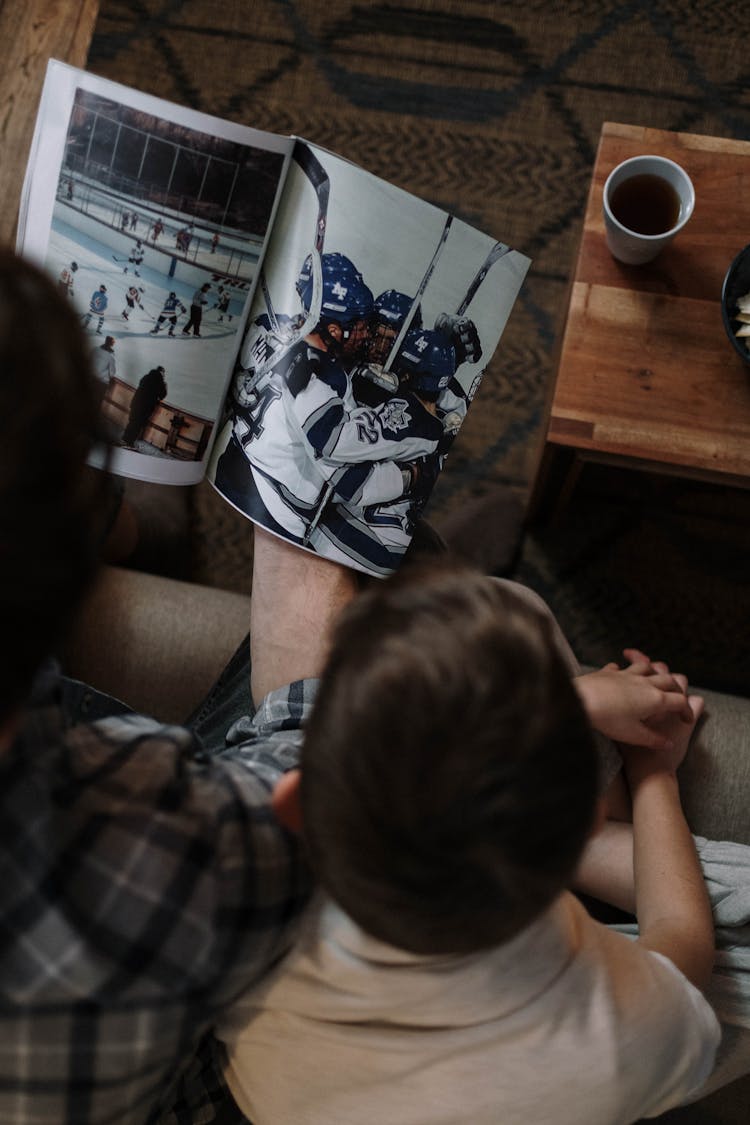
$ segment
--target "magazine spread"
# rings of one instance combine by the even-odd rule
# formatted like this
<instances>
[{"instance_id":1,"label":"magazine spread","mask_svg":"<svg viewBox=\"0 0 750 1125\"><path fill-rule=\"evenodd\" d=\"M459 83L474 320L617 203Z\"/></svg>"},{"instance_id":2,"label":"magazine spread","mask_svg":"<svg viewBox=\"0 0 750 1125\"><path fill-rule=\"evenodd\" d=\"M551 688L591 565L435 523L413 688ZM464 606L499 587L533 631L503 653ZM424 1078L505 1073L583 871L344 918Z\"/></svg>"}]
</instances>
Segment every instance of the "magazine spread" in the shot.
<instances>
[{"instance_id":1,"label":"magazine spread","mask_svg":"<svg viewBox=\"0 0 750 1125\"><path fill-rule=\"evenodd\" d=\"M53 61L49 65L25 182L19 221L19 249L45 266L74 305L91 339L94 367L102 381L102 410L114 447L112 471L146 480L187 485L207 476L224 498L248 518L296 545L377 576L395 570L498 343L530 262L524 255L355 165L302 139L265 133L185 109Z\"/></svg>"}]
</instances>

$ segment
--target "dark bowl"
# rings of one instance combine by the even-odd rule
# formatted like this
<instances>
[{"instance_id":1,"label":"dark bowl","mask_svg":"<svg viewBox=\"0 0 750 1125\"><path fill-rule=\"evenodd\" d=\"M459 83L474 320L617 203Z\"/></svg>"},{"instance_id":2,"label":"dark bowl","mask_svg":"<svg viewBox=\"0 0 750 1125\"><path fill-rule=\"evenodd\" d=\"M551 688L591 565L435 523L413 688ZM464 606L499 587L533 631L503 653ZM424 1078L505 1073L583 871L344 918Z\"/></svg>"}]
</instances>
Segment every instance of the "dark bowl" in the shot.
<instances>
[{"instance_id":1,"label":"dark bowl","mask_svg":"<svg viewBox=\"0 0 750 1125\"><path fill-rule=\"evenodd\" d=\"M750 244L738 253L730 265L724 280L721 297L722 316L727 335L737 353L745 363L750 364L750 337L738 338L735 333L740 324L736 319L738 299L744 295L750 293Z\"/></svg>"}]
</instances>

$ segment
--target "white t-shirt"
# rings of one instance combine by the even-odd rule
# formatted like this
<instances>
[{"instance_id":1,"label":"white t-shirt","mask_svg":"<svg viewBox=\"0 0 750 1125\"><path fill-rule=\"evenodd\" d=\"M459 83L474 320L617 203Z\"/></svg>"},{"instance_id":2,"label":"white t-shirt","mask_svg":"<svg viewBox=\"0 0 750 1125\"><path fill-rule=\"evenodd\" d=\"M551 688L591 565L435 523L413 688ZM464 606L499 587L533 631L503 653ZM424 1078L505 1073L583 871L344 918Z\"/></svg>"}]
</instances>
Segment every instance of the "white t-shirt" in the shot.
<instances>
[{"instance_id":1,"label":"white t-shirt","mask_svg":"<svg viewBox=\"0 0 750 1125\"><path fill-rule=\"evenodd\" d=\"M309 908L297 947L261 985L242 999L218 1029L228 1048L227 1081L238 1104L255 1125L467 1125L618 1125L655 1115L684 1100L701 1085L711 1070L720 1035L718 1022L706 1000L668 960L593 921L573 895L565 894L539 919L503 947L470 956L423 957L404 952L370 938L333 904L320 900Z\"/></svg>"}]
</instances>

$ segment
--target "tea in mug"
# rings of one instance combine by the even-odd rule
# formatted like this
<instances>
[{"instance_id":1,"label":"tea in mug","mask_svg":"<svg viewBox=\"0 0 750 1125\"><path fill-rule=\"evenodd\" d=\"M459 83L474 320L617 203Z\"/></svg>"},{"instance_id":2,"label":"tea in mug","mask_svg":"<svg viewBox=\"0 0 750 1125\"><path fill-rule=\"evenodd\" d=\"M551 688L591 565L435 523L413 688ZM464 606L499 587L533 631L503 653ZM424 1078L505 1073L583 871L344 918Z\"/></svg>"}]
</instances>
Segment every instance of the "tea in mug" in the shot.
<instances>
[{"instance_id":1,"label":"tea in mug","mask_svg":"<svg viewBox=\"0 0 750 1125\"><path fill-rule=\"evenodd\" d=\"M645 235L659 235L671 230L678 223L680 212L680 197L672 185L660 176L652 174L638 174L624 180L612 191L609 201L611 212L620 223L629 230Z\"/></svg>"}]
</instances>

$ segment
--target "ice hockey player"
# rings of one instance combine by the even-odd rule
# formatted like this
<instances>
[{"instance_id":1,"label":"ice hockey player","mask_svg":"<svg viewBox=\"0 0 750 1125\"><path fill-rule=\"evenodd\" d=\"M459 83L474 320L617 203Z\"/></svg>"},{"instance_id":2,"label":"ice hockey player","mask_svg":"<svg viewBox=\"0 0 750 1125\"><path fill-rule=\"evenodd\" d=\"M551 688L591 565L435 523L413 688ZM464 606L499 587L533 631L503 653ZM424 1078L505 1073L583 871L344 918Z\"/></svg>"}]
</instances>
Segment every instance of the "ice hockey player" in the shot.
<instances>
[{"instance_id":1,"label":"ice hockey player","mask_svg":"<svg viewBox=\"0 0 750 1125\"><path fill-rule=\"evenodd\" d=\"M123 272L127 274L129 265L133 265L133 271L136 276L140 277L139 268L144 260L144 252L141 240L137 239L135 245L131 251L128 261L128 265L125 266Z\"/></svg>"},{"instance_id":2,"label":"ice hockey player","mask_svg":"<svg viewBox=\"0 0 750 1125\"><path fill-rule=\"evenodd\" d=\"M326 554L362 563L375 572L388 573L400 561L390 546L360 520L343 518L336 512L336 504L346 505L347 515L403 498L416 484L419 467L402 464L435 451L443 431L439 423L420 403L397 402L376 410L357 407L350 393L348 367L362 357L373 303L372 293L351 261L340 253L322 255L322 299L318 322L306 337L274 351L271 344L278 342L266 316L257 327L257 339L248 352L258 365L254 371L240 371L235 380L232 437L216 464L215 484L236 506L273 532ZM312 263L307 259L296 283L305 319L309 316L313 287Z\"/></svg>"},{"instance_id":3,"label":"ice hockey player","mask_svg":"<svg viewBox=\"0 0 750 1125\"><path fill-rule=\"evenodd\" d=\"M78 269L77 263L74 260L69 267L64 267L61 272L58 281L58 286L61 292L71 298L74 296L74 276Z\"/></svg>"},{"instance_id":4,"label":"ice hockey player","mask_svg":"<svg viewBox=\"0 0 750 1125\"><path fill-rule=\"evenodd\" d=\"M389 503L357 506L334 496L317 522L309 544L318 552L350 566L352 560L372 564L373 560L392 570L396 569L412 538L417 518L421 515L441 468L447 444L443 425L437 414L437 400L449 385L456 369L455 349L445 336L433 330L418 329L408 331L393 364L400 390L385 397L376 409L368 411L351 411L351 418L359 418L361 426L366 415L372 416L383 437L376 457L386 450L394 457L405 478L403 495ZM342 456L344 451L338 441L333 449Z\"/></svg>"},{"instance_id":5,"label":"ice hockey player","mask_svg":"<svg viewBox=\"0 0 750 1125\"><path fill-rule=\"evenodd\" d=\"M354 397L358 404L375 407L398 389L398 381L394 371L383 369L395 340L412 308L414 298L394 289L383 291L375 300L373 313L370 322L365 353L365 362L359 365L351 372ZM417 305L410 323L411 327L419 329L422 325L421 309Z\"/></svg>"},{"instance_id":6,"label":"ice hockey player","mask_svg":"<svg viewBox=\"0 0 750 1125\"><path fill-rule=\"evenodd\" d=\"M170 326L168 332L168 336L173 337L178 315L187 313L187 309L177 297L175 292L171 291L165 301L162 309L153 328L151 330L150 334L158 334L165 320L169 322Z\"/></svg>"},{"instance_id":7,"label":"ice hockey player","mask_svg":"<svg viewBox=\"0 0 750 1125\"><path fill-rule=\"evenodd\" d=\"M395 289L390 289L381 293L375 300L366 355L369 362L382 365L386 361L396 337L412 307L413 298ZM410 328L418 329L422 327L421 311L418 305L410 324Z\"/></svg>"},{"instance_id":8,"label":"ice hockey player","mask_svg":"<svg viewBox=\"0 0 750 1125\"><path fill-rule=\"evenodd\" d=\"M415 395L424 406L443 423L446 412L442 406L450 392L458 362L455 346L443 332L435 330L421 329L408 331L393 364L399 381L400 392ZM445 453L451 441L442 441L439 453Z\"/></svg>"},{"instance_id":9,"label":"ice hockey player","mask_svg":"<svg viewBox=\"0 0 750 1125\"><path fill-rule=\"evenodd\" d=\"M101 334L104 318L104 314L108 305L108 300L106 286L102 283L97 290L95 290L90 299L89 311L82 318L83 327L88 327L93 316L98 316L98 321L96 332L97 334Z\"/></svg>"},{"instance_id":10,"label":"ice hockey player","mask_svg":"<svg viewBox=\"0 0 750 1125\"><path fill-rule=\"evenodd\" d=\"M164 224L160 217L154 221L152 228L151 235L152 242L155 244L162 233L164 229Z\"/></svg>"},{"instance_id":11,"label":"ice hockey player","mask_svg":"<svg viewBox=\"0 0 750 1125\"><path fill-rule=\"evenodd\" d=\"M143 311L141 295L144 291L143 287L130 286L125 295L126 305L121 314L125 320L129 320L129 310L133 311L137 305Z\"/></svg>"},{"instance_id":12,"label":"ice hockey player","mask_svg":"<svg viewBox=\"0 0 750 1125\"><path fill-rule=\"evenodd\" d=\"M217 302L214 308L219 310L218 322L223 322L225 314L227 317L229 323L233 318L232 314L228 312L230 299L230 295L227 289L220 288Z\"/></svg>"}]
</instances>

